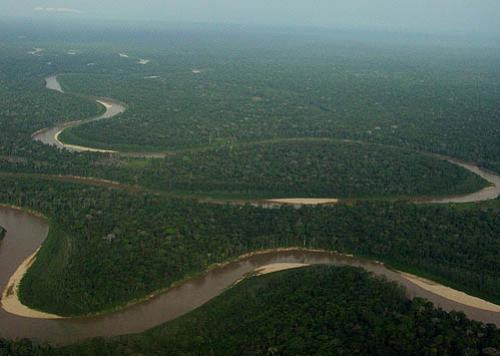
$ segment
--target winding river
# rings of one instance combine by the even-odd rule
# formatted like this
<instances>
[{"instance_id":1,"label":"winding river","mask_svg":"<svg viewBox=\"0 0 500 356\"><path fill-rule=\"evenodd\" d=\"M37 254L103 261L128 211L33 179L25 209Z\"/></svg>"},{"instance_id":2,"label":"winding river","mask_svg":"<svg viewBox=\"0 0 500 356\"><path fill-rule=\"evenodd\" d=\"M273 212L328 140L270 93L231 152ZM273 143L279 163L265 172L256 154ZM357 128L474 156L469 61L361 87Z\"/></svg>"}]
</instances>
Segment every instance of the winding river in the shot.
<instances>
[{"instance_id":1,"label":"winding river","mask_svg":"<svg viewBox=\"0 0 500 356\"><path fill-rule=\"evenodd\" d=\"M154 152L150 153L138 152L120 152L112 150L95 148L77 145L67 144L59 140L59 135L66 129L88 123L112 118L126 111L126 105L113 99L105 98L99 98L95 101L105 108L105 112L97 117L86 119L80 119L67 122L48 128L40 130L32 134L32 139L48 145L55 146L59 148L64 148L72 152L95 152L119 154L124 156L154 158L162 158L167 155L164 153L158 153ZM56 75L46 77L46 88L58 92L65 93L57 79Z\"/></svg>"},{"instance_id":2,"label":"winding river","mask_svg":"<svg viewBox=\"0 0 500 356\"><path fill-rule=\"evenodd\" d=\"M141 332L182 315L205 303L219 294L250 272L262 267L278 263L347 265L361 267L375 274L396 282L405 287L408 297L423 297L446 310L456 310L465 312L470 318L500 326L500 307L442 286L435 283L389 269L382 264L371 261L329 252L296 250L270 251L244 257L237 261L214 269L199 277L195 278L149 300L110 314L95 317L64 319L48 319L28 318L8 313L4 309L0 309L0 336L10 338L20 338L25 337L60 344L65 344L91 337L100 336L106 337ZM48 224L46 220L27 212L8 207L0 207L0 223L7 231L5 237L0 243L0 291L5 289L11 277L20 265L40 247L48 232ZM89 122L113 117L125 110L125 106L111 99L100 99L101 104L106 107L106 113L93 119L73 121L35 133L32 138L43 142L76 151L90 149L85 147L64 145L57 138L57 133L67 128ZM431 203L471 202L497 198L500 193L500 177L473 165L460 162L447 157L440 157L449 161L481 176L490 182L492 186L475 193L458 197L448 197L427 201ZM47 78L47 87L53 90L62 91L55 76Z\"/></svg>"},{"instance_id":3,"label":"winding river","mask_svg":"<svg viewBox=\"0 0 500 356\"><path fill-rule=\"evenodd\" d=\"M113 313L97 317L66 319L39 319L22 317L7 313L4 309L0 310L0 335L9 338L17 338L26 337L59 344L65 344L91 337L100 336L106 337L141 332L182 315L209 301L246 275L258 268L277 263L291 263L347 265L360 267L405 286L409 297L424 297L446 310L462 310L471 318L500 325L500 308L495 311L462 304L441 296L414 282L398 272L388 269L384 265L366 260L332 253L316 251L289 250L263 253L246 257L210 271L150 300ZM48 231L48 224L44 219L23 211L0 206L0 224L6 228L7 233L0 245L0 288L5 288L9 278L18 266L40 246Z\"/></svg>"},{"instance_id":4,"label":"winding river","mask_svg":"<svg viewBox=\"0 0 500 356\"><path fill-rule=\"evenodd\" d=\"M432 199L427 202L432 203L467 203L484 201L496 199L500 196L500 176L494 173L479 167L477 165L463 162L459 160L444 156L434 155L436 158L443 159L453 164L463 168L479 176L489 182L491 185L477 192L458 196L447 197Z\"/></svg>"},{"instance_id":5,"label":"winding river","mask_svg":"<svg viewBox=\"0 0 500 356\"><path fill-rule=\"evenodd\" d=\"M73 152L96 152L111 153L134 157L161 158L165 157L167 153L161 152L152 153L136 152L121 152L110 150L67 144L60 141L59 136L65 129L78 126L92 122L106 119L110 119L126 111L126 105L115 100L107 98L101 98L96 100L100 104L105 107L105 112L101 115L93 118L76 120L63 123L50 128L46 128L38 131L32 134L32 139L39 141L45 144L67 149ZM441 197L433 199L422 200L421 202L428 203L462 203L475 202L495 199L500 196L500 177L471 163L467 163L450 157L434 154L428 154L438 159L445 160L452 164L456 165L480 176L491 184L490 186L473 193L459 196ZM260 206L269 206L285 204L290 204L299 206L304 205L310 205L311 199L294 198L296 199L270 200L257 203ZM46 88L57 92L64 93L63 89L57 79L57 74L46 78ZM333 203L338 199L326 197L323 201Z\"/></svg>"},{"instance_id":6,"label":"winding river","mask_svg":"<svg viewBox=\"0 0 500 356\"><path fill-rule=\"evenodd\" d=\"M61 132L68 128L82 125L83 124L112 118L126 111L125 105L109 98L101 98L96 100L100 104L105 108L105 112L102 114L96 117L88 119L80 119L63 123L50 128L43 129L36 132L32 135L32 139L36 140L48 145L66 149L73 152L99 152L116 153L116 151L93 148L75 145L64 144L58 139ZM63 93L64 92L56 76L51 76L46 78L46 88Z\"/></svg>"}]
</instances>

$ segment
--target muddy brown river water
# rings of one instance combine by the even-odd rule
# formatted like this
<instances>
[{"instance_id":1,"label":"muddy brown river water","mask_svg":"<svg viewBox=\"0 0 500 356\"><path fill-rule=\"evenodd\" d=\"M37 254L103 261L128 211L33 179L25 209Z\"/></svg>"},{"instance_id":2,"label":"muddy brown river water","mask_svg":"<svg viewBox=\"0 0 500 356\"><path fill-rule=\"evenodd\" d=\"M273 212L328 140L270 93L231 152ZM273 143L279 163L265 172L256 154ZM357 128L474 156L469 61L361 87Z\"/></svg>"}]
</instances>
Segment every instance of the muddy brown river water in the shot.
<instances>
[{"instance_id":1,"label":"muddy brown river water","mask_svg":"<svg viewBox=\"0 0 500 356\"><path fill-rule=\"evenodd\" d=\"M104 152L115 152L108 150L104 150L87 147L72 145L68 145L61 142L58 138L59 134L64 130L71 127L75 127L83 124L112 118L126 111L125 105L114 100L106 98L103 98L96 101L105 107L104 113L96 117L88 119L78 119L60 124L50 128L43 129L34 133L32 139L48 145L55 146L59 148L64 148L70 151L77 152L91 151ZM47 90L48 89L64 93L57 79L57 76L52 76L45 78Z\"/></svg>"},{"instance_id":2,"label":"muddy brown river water","mask_svg":"<svg viewBox=\"0 0 500 356\"><path fill-rule=\"evenodd\" d=\"M257 268L276 263L290 263L344 265L357 266L396 282L406 288L408 297L423 297L446 310L464 311L470 318L500 326L500 312L489 311L459 303L422 288L396 271L390 270L381 264L366 260L325 252L296 250L292 251L270 252L251 256L210 271L149 300L110 314L95 317L68 319L39 319L16 316L0 308L0 336L10 338L26 337L54 343L69 343L95 336L113 336L141 332L182 315L202 305L221 293L232 284ZM39 247L47 235L48 225L44 219L23 211L0 206L0 225L8 231L0 246L0 290L3 291L11 275L15 272L19 265ZM33 134L33 139L49 144L75 151L93 150L89 148L61 144L56 135L66 128L79 125L83 123L110 118L124 112L126 106L110 99L102 99L102 103L106 108L106 112L101 116L91 119L68 122ZM472 202L497 198L500 193L500 177L471 164L460 162L451 158L440 157L481 176L490 182L492 186L475 193L456 197L445 197L427 201L431 203ZM46 79L47 88L63 92L55 76Z\"/></svg>"},{"instance_id":3,"label":"muddy brown river water","mask_svg":"<svg viewBox=\"0 0 500 356\"><path fill-rule=\"evenodd\" d=\"M165 158L166 152L119 152L111 150L66 144L59 140L59 134L67 128L79 126L83 124L106 119L110 119L126 111L126 105L110 98L103 98L96 101L105 107L106 111L101 115L93 118L70 121L48 128L40 130L32 134L32 139L50 145L76 152L101 152L118 154L131 157L158 158ZM462 203L475 202L495 199L500 196L500 177L471 163L462 162L453 158L440 155L430 154L436 158L448 161L450 163L458 166L480 176L491 184L490 186L474 193L458 196L440 197L423 201L429 203ZM63 93L64 92L57 78L57 74L46 78L46 88L52 90ZM325 197L323 200L335 200L337 199Z\"/></svg>"},{"instance_id":4,"label":"muddy brown river water","mask_svg":"<svg viewBox=\"0 0 500 356\"><path fill-rule=\"evenodd\" d=\"M99 152L117 154L130 157L157 158L164 158L167 154L163 152L122 152L106 149L102 149L78 145L66 144L59 140L59 135L66 129L97 121L113 118L126 111L126 105L115 100L107 98L100 98L95 100L105 108L105 112L97 117L85 119L77 119L59 124L53 127L46 128L38 131L32 134L32 139L43 143L49 145L68 150L72 152ZM63 89L57 79L56 75L45 78L46 88L52 90L59 92L64 93Z\"/></svg>"},{"instance_id":5,"label":"muddy brown river water","mask_svg":"<svg viewBox=\"0 0 500 356\"><path fill-rule=\"evenodd\" d=\"M150 300L107 315L86 318L64 319L36 319L17 316L0 309L0 336L10 338L19 338L23 337L60 344L65 344L96 336L103 336L107 337L125 334L141 332L182 315L202 305L222 292L247 274L262 266L278 263L291 263L345 265L361 267L377 275L384 276L389 280L397 282L406 288L408 297L424 297L446 310L464 311L470 318L500 325L500 313L480 309L457 303L428 291L405 279L399 272L388 269L384 265L367 260L332 253L296 250L296 251L269 252L251 256L215 269L201 276L188 281ZM48 226L45 220L29 213L10 208L0 207L0 225L6 227L7 233L0 245L0 286L3 290L9 278L24 259L35 251L43 241L48 231Z\"/></svg>"}]
</instances>

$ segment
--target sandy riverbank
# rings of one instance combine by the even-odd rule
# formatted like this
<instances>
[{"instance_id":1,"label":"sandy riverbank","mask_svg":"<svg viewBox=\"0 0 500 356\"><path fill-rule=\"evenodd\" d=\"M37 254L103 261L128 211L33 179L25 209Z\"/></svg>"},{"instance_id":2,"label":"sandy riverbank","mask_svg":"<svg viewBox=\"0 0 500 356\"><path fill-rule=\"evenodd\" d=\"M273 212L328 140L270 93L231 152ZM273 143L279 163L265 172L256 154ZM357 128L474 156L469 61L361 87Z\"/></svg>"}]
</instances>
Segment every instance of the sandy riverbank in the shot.
<instances>
[{"instance_id":1,"label":"sandy riverbank","mask_svg":"<svg viewBox=\"0 0 500 356\"><path fill-rule=\"evenodd\" d=\"M299 263L274 263L276 264L271 264L257 268L255 271L257 276L258 275L263 275L276 272L292 269L300 268L309 266L309 264Z\"/></svg>"},{"instance_id":2,"label":"sandy riverbank","mask_svg":"<svg viewBox=\"0 0 500 356\"><path fill-rule=\"evenodd\" d=\"M285 198L281 199L271 199L264 201L267 203L279 204L300 205L314 205L331 204L335 204L339 202L339 199L329 198Z\"/></svg>"},{"instance_id":3,"label":"sandy riverbank","mask_svg":"<svg viewBox=\"0 0 500 356\"><path fill-rule=\"evenodd\" d=\"M458 290L442 285L430 280L411 274L399 271L395 271L405 279L417 286L425 290L451 301L471 307L492 312L500 312L500 305L495 304L479 298L467 294ZM259 275L290 269L304 267L308 266L308 264L296 263L275 263L255 269L256 274ZM279 249L271 249L243 255L239 258L245 258L249 256L276 251L299 251L303 249L297 248L283 248ZM333 253L338 254L337 252L319 249L304 249L302 251L316 252ZM338 255L350 258L355 258L352 254L340 254ZM374 263L384 265L384 263L377 261L371 261Z\"/></svg>"},{"instance_id":4,"label":"sandy riverbank","mask_svg":"<svg viewBox=\"0 0 500 356\"><path fill-rule=\"evenodd\" d=\"M97 102L104 106L106 109L107 110L111 109L113 106L112 104L101 100L96 100L96 102Z\"/></svg>"},{"instance_id":5,"label":"sandy riverbank","mask_svg":"<svg viewBox=\"0 0 500 356\"><path fill-rule=\"evenodd\" d=\"M26 272L36 259L38 250L23 262L9 280L6 288L3 293L2 300L2 308L12 314L25 317L43 319L59 319L64 317L35 310L34 310L22 304L19 300L18 292L20 282ZM500 306L487 301L423 278L405 272L393 271L411 283L442 298L470 307L493 312L500 312ZM213 265L205 272L226 266L233 261L241 261L250 257L278 251L298 251L336 253L319 249L303 249L291 247L290 248L272 249L247 253L234 260L223 263ZM305 267L311 265L306 263L288 263L273 263L256 268L254 271L256 275L262 275L285 270ZM125 307L152 299L152 298L186 282L187 281L179 281L178 283L174 283L168 288L155 292L143 299L134 301ZM350 255L337 254L346 258L354 258ZM376 263L383 265L383 263L373 261ZM235 284L244 279L235 282Z\"/></svg>"},{"instance_id":6,"label":"sandy riverbank","mask_svg":"<svg viewBox=\"0 0 500 356\"><path fill-rule=\"evenodd\" d=\"M112 153L114 154L118 152L113 150L99 149L82 146L70 144L66 144L59 140L59 138L60 134L67 128L65 128L60 130L54 135L54 140L66 148L78 152L91 152L108 153Z\"/></svg>"},{"instance_id":7,"label":"sandy riverbank","mask_svg":"<svg viewBox=\"0 0 500 356\"><path fill-rule=\"evenodd\" d=\"M59 319L63 317L53 314L47 313L32 309L22 304L19 298L19 287L22 279L35 260L39 249L37 249L33 254L26 258L11 277L2 295L1 306L7 312L12 314L24 317L42 319Z\"/></svg>"},{"instance_id":8,"label":"sandy riverbank","mask_svg":"<svg viewBox=\"0 0 500 356\"><path fill-rule=\"evenodd\" d=\"M73 125L69 125L67 126L62 128L54 134L54 139L57 143L66 148L73 150L77 152L91 152L108 153L112 153L114 154L118 152L113 150L112 150L92 148L83 146L68 144L66 144L59 140L59 137L62 132L66 129L72 126ZM96 102L97 102L105 107L106 111L110 110L113 106L113 105L107 102L100 100L96 100ZM80 121L78 121L78 124L83 123Z\"/></svg>"},{"instance_id":9,"label":"sandy riverbank","mask_svg":"<svg viewBox=\"0 0 500 356\"><path fill-rule=\"evenodd\" d=\"M464 305L484 310L495 312L500 312L500 306L457 290L438 284L430 280L407 273L400 272L401 276L412 283L426 290L442 297Z\"/></svg>"}]
</instances>

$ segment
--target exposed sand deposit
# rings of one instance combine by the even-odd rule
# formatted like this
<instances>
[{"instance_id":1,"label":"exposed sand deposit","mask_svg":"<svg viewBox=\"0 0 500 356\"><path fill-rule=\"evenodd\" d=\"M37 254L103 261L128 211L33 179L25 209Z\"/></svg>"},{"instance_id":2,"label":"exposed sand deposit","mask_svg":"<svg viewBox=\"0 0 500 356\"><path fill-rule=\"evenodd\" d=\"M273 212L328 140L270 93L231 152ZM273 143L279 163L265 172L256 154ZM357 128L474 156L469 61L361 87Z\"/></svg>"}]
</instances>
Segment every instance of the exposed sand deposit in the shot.
<instances>
[{"instance_id":1,"label":"exposed sand deposit","mask_svg":"<svg viewBox=\"0 0 500 356\"><path fill-rule=\"evenodd\" d=\"M489 182L490 186L483 189L477 192L472 193L459 196L455 196L439 198L428 201L430 203L466 203L493 200L500 196L500 177L493 172L483 169L472 163L463 162L459 160L444 156L434 155L436 157L467 170L479 176Z\"/></svg>"},{"instance_id":2,"label":"exposed sand deposit","mask_svg":"<svg viewBox=\"0 0 500 356\"><path fill-rule=\"evenodd\" d=\"M445 298L461 304L480 309L495 312L500 312L500 306L473 296L471 296L463 292L438 284L430 280L407 273L400 272L401 276L416 285L428 291Z\"/></svg>"},{"instance_id":3,"label":"exposed sand deposit","mask_svg":"<svg viewBox=\"0 0 500 356\"><path fill-rule=\"evenodd\" d=\"M422 199L416 198L414 201L424 203L464 203L482 201L496 199L500 194L500 176L494 173L481 168L471 163L466 163L453 158L434 154L430 154L435 158L445 160L453 164L469 171L479 176L488 181L492 185L474 193L457 196L451 196L439 197L432 199ZM80 152L85 151L109 153L120 153L114 150L96 149L75 145L65 145L58 141L56 135L69 126L75 126L89 122L113 117L125 111L125 105L109 99L109 102L97 101L106 107L107 112L98 118L75 121L73 124L67 123L62 126L36 131L32 136L33 139L52 145ZM282 204L287 204L299 207L303 205L335 204L340 200L331 198L286 198L284 199L273 199L261 201L245 201L242 203L250 203L254 205L266 207L272 207ZM46 77L46 88L64 93L59 83L56 75ZM146 153L130 152L126 153L122 152L121 154L126 156L139 157L162 158L167 155L164 153ZM150 63L148 59L140 59L138 63L144 64ZM196 74L201 72L201 69L193 68L192 72ZM157 76L154 75L145 77L145 79L156 79ZM119 55L128 56L127 54L122 53Z\"/></svg>"},{"instance_id":4,"label":"exposed sand deposit","mask_svg":"<svg viewBox=\"0 0 500 356\"><path fill-rule=\"evenodd\" d=\"M4 290L1 301L1 307L9 313L24 317L42 319L57 319L62 318L60 316L39 311L30 308L22 304L19 299L19 287L22 279L35 260L39 249L38 250L26 259L25 259L15 272L10 278L6 288Z\"/></svg>"},{"instance_id":5,"label":"exposed sand deposit","mask_svg":"<svg viewBox=\"0 0 500 356\"><path fill-rule=\"evenodd\" d=\"M97 102L104 106L106 109L107 110L111 109L113 106L112 104L101 100L96 100L96 102Z\"/></svg>"},{"instance_id":6,"label":"exposed sand deposit","mask_svg":"<svg viewBox=\"0 0 500 356\"><path fill-rule=\"evenodd\" d=\"M44 49L42 48L33 48L33 50L28 52L28 54L39 56L42 54L40 53L44 51Z\"/></svg>"},{"instance_id":7,"label":"exposed sand deposit","mask_svg":"<svg viewBox=\"0 0 500 356\"><path fill-rule=\"evenodd\" d=\"M281 249L258 251L245 254L230 262L215 265L200 276L174 284L164 290L155 293L143 300L139 300L104 316L91 316L82 319L66 318L49 320L58 316L30 310L21 305L9 308L17 314L29 316L22 317L0 309L0 333L7 338L29 337L51 342L68 343L96 336L108 337L144 331L184 314L204 304L246 276L258 273L268 273L319 264L328 265L362 267L376 275L384 276L390 280L403 284L411 297L424 297L448 311L455 310L462 311L474 319L500 325L500 312L489 311L454 302L442 296L426 290L404 277L401 273L385 268L384 264L321 250L308 250L290 247ZM9 245L11 238L20 239L31 231L37 231L35 227L29 225L30 220L37 220L33 216L20 212L13 216L18 220L12 220L14 210L5 207L0 213L0 222L10 234L0 246L0 253L16 254L21 241ZM15 261L17 267L21 260L24 266L17 268L15 279L9 273L2 285L15 286L30 264L34 255L30 252L26 262L24 258ZM0 264L8 265L8 260L4 254ZM6 293L11 294L15 287L8 287ZM44 228L30 238L40 233L46 233ZM40 238L32 243L40 244ZM27 225L27 231L22 229ZM20 231L16 236L16 229Z\"/></svg>"},{"instance_id":8,"label":"exposed sand deposit","mask_svg":"<svg viewBox=\"0 0 500 356\"><path fill-rule=\"evenodd\" d=\"M62 128L54 134L54 141L56 141L59 145L71 150L78 152L89 152L112 153L116 153L116 151L112 150L100 149L81 146L78 145L66 144L60 141L59 138L60 134L67 128L72 126L74 125L69 125L66 127ZM105 107L107 112L112 108L113 108L113 104L100 100L95 100L99 103Z\"/></svg>"},{"instance_id":9,"label":"exposed sand deposit","mask_svg":"<svg viewBox=\"0 0 500 356\"><path fill-rule=\"evenodd\" d=\"M74 152L89 152L112 153L117 153L117 151L111 150L87 147L78 145L66 144L62 142L59 138L62 132L71 127L75 127L87 123L112 118L122 113L126 110L125 106L110 99L95 100L95 101L105 107L105 112L100 116L93 118L72 121L61 124L51 128L42 129L32 134L32 139L43 142L43 143L61 148L64 148ZM57 79L57 76L51 76L46 78L46 87L49 89L64 93Z\"/></svg>"},{"instance_id":10,"label":"exposed sand deposit","mask_svg":"<svg viewBox=\"0 0 500 356\"><path fill-rule=\"evenodd\" d=\"M315 205L330 204L334 204L338 203L339 199L329 198L284 198L282 199L269 199L264 202L278 204L303 205Z\"/></svg>"},{"instance_id":11,"label":"exposed sand deposit","mask_svg":"<svg viewBox=\"0 0 500 356\"><path fill-rule=\"evenodd\" d=\"M299 268L309 266L309 264L301 263L273 263L275 264L271 264L257 268L255 271L257 275L263 275L280 271Z\"/></svg>"},{"instance_id":12,"label":"exposed sand deposit","mask_svg":"<svg viewBox=\"0 0 500 356\"><path fill-rule=\"evenodd\" d=\"M117 153L117 151L111 150L93 148L82 146L62 143L59 139L60 134L65 130L63 129L62 129L57 132L56 132L54 136L54 140L60 144L62 146L67 149L69 149L75 152L90 152L109 153Z\"/></svg>"}]
</instances>

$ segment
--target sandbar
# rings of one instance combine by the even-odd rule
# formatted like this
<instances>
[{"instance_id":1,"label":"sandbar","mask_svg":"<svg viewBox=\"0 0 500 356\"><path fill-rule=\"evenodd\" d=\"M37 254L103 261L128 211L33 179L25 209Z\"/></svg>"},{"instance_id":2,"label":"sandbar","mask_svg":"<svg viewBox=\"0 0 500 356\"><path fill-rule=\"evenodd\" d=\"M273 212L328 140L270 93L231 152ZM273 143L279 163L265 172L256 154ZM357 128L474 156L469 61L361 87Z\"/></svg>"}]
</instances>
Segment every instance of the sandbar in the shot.
<instances>
[{"instance_id":1,"label":"sandbar","mask_svg":"<svg viewBox=\"0 0 500 356\"><path fill-rule=\"evenodd\" d=\"M2 308L9 313L23 317L43 319L59 319L64 318L58 315L47 313L29 308L29 307L21 303L19 299L19 287L22 279L36 259L36 255L40 249L37 249L33 254L26 258L10 278L2 295L1 304Z\"/></svg>"},{"instance_id":2,"label":"sandbar","mask_svg":"<svg viewBox=\"0 0 500 356\"><path fill-rule=\"evenodd\" d=\"M480 309L495 312L500 312L500 306L457 290L436 283L430 280L407 273L399 272L403 278L420 287L432 293L447 299L461 304Z\"/></svg>"},{"instance_id":3,"label":"sandbar","mask_svg":"<svg viewBox=\"0 0 500 356\"><path fill-rule=\"evenodd\" d=\"M271 264L260 267L255 270L257 276L258 275L263 275L280 271L299 268L305 267L309 266L309 264L299 263L273 263L275 264Z\"/></svg>"},{"instance_id":4,"label":"sandbar","mask_svg":"<svg viewBox=\"0 0 500 356\"><path fill-rule=\"evenodd\" d=\"M272 199L266 200L266 202L271 203L281 204L302 205L313 205L330 204L334 204L338 203L339 199L329 198L284 198L282 199Z\"/></svg>"}]
</instances>

